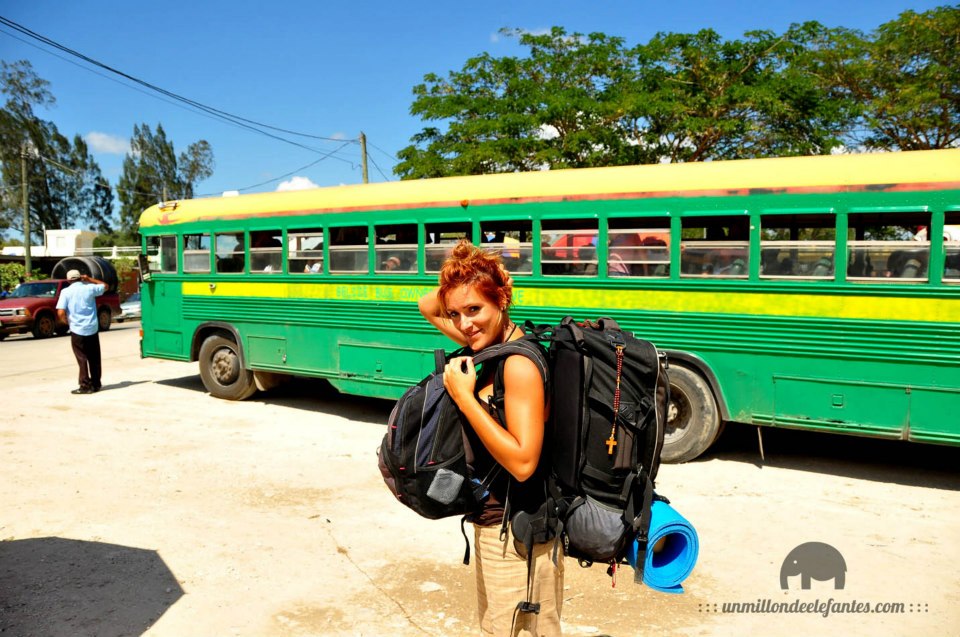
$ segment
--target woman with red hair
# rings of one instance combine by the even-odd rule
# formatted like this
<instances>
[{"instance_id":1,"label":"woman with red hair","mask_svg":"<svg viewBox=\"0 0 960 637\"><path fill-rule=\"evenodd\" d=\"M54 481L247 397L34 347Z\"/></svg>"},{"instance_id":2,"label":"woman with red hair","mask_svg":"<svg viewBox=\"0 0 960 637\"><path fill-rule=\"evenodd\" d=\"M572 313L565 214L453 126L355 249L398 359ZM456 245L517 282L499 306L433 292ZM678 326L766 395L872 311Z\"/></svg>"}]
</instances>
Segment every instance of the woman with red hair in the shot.
<instances>
[{"instance_id":1,"label":"woman with red hair","mask_svg":"<svg viewBox=\"0 0 960 637\"><path fill-rule=\"evenodd\" d=\"M547 416L545 360L541 366L523 355L510 355L502 362L503 406L492 405L497 364L484 365L477 373L471 355L450 360L444 373L444 386L471 426L467 433L474 445L476 475L495 475L480 511L470 517L475 529L476 573L481 633L492 635L560 635L563 576L562 554L552 562L553 541L534 545L532 566L529 570L523 545L515 541L504 520L505 512L533 511L543 502L543 481L538 468L544 440L544 424ZM440 269L439 287L419 300L419 309L426 319L445 335L476 353L489 346L521 338L523 330L510 319L509 310L512 300L512 280L498 256L486 253L465 240L460 242ZM526 600L539 605L539 613L521 612L520 603ZM506 471L495 472L497 464Z\"/></svg>"}]
</instances>

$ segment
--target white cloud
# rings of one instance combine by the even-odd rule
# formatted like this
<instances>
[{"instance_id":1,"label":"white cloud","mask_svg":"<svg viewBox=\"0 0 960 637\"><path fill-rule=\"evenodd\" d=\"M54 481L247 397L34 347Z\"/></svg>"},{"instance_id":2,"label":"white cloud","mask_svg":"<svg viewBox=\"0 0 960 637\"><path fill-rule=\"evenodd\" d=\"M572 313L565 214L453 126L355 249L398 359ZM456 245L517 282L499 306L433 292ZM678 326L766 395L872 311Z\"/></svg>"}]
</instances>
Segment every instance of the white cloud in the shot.
<instances>
[{"instance_id":1,"label":"white cloud","mask_svg":"<svg viewBox=\"0 0 960 637\"><path fill-rule=\"evenodd\" d=\"M308 178L304 177L296 176L288 180L280 183L277 187L276 191L280 192L285 191L305 190L319 187Z\"/></svg>"},{"instance_id":2,"label":"white cloud","mask_svg":"<svg viewBox=\"0 0 960 637\"><path fill-rule=\"evenodd\" d=\"M111 135L110 134L93 131L87 134L84 138L91 150L98 153L113 154L122 155L130 152L130 144L128 139Z\"/></svg>"}]
</instances>

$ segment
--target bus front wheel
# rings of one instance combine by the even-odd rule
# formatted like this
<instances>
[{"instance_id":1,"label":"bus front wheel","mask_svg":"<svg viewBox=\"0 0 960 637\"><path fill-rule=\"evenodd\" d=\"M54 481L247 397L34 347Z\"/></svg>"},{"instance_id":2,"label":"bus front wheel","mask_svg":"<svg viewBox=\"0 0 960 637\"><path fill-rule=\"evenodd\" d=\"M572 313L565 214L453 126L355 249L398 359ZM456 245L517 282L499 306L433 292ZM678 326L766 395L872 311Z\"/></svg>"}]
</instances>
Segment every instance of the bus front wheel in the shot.
<instances>
[{"instance_id":1,"label":"bus front wheel","mask_svg":"<svg viewBox=\"0 0 960 637\"><path fill-rule=\"evenodd\" d=\"M201 378L206 389L215 397L230 400L244 400L256 391L253 372L243 368L238 344L217 334L204 339L199 352L199 362Z\"/></svg>"},{"instance_id":2,"label":"bus front wheel","mask_svg":"<svg viewBox=\"0 0 960 637\"><path fill-rule=\"evenodd\" d=\"M668 463L682 463L698 457L711 445L718 435L721 423L718 405L708 384L699 374L687 368L672 363L669 369L670 397L661 461Z\"/></svg>"}]
</instances>

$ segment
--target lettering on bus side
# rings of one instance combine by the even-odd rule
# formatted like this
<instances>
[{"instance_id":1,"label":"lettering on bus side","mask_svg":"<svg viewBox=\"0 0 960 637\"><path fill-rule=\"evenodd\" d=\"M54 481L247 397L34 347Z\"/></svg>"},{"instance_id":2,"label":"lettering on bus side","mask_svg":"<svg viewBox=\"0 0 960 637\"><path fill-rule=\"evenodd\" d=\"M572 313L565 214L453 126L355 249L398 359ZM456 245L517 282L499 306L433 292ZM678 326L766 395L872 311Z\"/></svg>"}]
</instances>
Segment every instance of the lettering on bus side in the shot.
<instances>
[{"instance_id":1,"label":"lettering on bus side","mask_svg":"<svg viewBox=\"0 0 960 637\"><path fill-rule=\"evenodd\" d=\"M370 297L370 290L368 285L337 285L335 291L336 298L345 299L365 299Z\"/></svg>"}]
</instances>

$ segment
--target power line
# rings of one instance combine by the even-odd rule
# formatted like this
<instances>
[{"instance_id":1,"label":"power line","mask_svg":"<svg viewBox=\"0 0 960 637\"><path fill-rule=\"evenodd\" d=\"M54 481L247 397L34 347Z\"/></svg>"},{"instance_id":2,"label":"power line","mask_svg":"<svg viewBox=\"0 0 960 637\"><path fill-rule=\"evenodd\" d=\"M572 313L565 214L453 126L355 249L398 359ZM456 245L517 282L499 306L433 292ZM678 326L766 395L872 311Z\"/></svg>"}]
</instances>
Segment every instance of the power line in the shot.
<instances>
[{"instance_id":1,"label":"power line","mask_svg":"<svg viewBox=\"0 0 960 637\"><path fill-rule=\"evenodd\" d=\"M122 86L186 111L239 128L249 128L206 112L199 111L184 104L161 96L141 88L121 81L97 70L83 65L64 56L43 48L27 40L10 33L0 27L0 32L16 40L86 71ZM307 148L314 152L321 153L326 151L321 149ZM338 160L351 163L339 157L333 157Z\"/></svg>"},{"instance_id":2,"label":"power line","mask_svg":"<svg viewBox=\"0 0 960 637\"><path fill-rule=\"evenodd\" d=\"M328 158L329 154L320 158L304 166L300 167L281 176L248 186L236 189L238 191L242 191L249 190L274 182L284 179L309 168ZM350 143L349 141L343 144L338 148L333 150L330 154L338 151ZM197 197L218 196L218 195L214 193L209 194L199 195Z\"/></svg>"},{"instance_id":3,"label":"power line","mask_svg":"<svg viewBox=\"0 0 960 637\"><path fill-rule=\"evenodd\" d=\"M158 193L150 193L111 186L105 179L94 179L90 180L95 184L103 186L131 194L155 197L160 201L161 197ZM87 176L84 172L76 170L62 164L57 161L39 154L38 153L37 157L45 162L48 162L67 172L86 178Z\"/></svg>"},{"instance_id":4,"label":"power line","mask_svg":"<svg viewBox=\"0 0 960 637\"><path fill-rule=\"evenodd\" d=\"M368 160L372 163L377 170L386 181L390 181L390 180L384 173L374 159L370 156L368 156Z\"/></svg>"},{"instance_id":5,"label":"power line","mask_svg":"<svg viewBox=\"0 0 960 637\"><path fill-rule=\"evenodd\" d=\"M368 145L372 147L385 155L394 161L400 161L395 156L377 146L368 141Z\"/></svg>"},{"instance_id":6,"label":"power line","mask_svg":"<svg viewBox=\"0 0 960 637\"><path fill-rule=\"evenodd\" d=\"M147 82L76 51L51 39L37 33L7 18L0 16L0 23L40 42L128 80L160 94L204 112L215 118L252 131L285 143L318 153L326 152L269 132L263 128L303 137L326 141L343 141L339 139L298 132L270 125L240 116L209 106ZM327 153L324 158L332 157L332 153ZM348 140L349 143L355 143L359 140ZM332 158L347 161L337 157Z\"/></svg>"}]
</instances>

